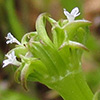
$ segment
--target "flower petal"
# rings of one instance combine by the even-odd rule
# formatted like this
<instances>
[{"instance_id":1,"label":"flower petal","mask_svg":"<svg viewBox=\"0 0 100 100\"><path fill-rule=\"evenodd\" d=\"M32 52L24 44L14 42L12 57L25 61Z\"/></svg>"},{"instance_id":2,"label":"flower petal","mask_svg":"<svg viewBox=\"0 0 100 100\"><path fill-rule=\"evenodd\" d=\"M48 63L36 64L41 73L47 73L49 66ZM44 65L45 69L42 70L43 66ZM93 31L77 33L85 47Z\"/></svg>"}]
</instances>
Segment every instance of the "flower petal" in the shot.
<instances>
[{"instance_id":1,"label":"flower petal","mask_svg":"<svg viewBox=\"0 0 100 100\"><path fill-rule=\"evenodd\" d=\"M75 7L71 12L72 15L76 15L79 11L78 7Z\"/></svg>"},{"instance_id":2,"label":"flower petal","mask_svg":"<svg viewBox=\"0 0 100 100\"><path fill-rule=\"evenodd\" d=\"M64 7L64 12L65 16L69 16L70 14L68 11L67 12L65 8Z\"/></svg>"},{"instance_id":3,"label":"flower petal","mask_svg":"<svg viewBox=\"0 0 100 100\"><path fill-rule=\"evenodd\" d=\"M64 13L68 20L70 22L74 21L74 16L72 15L67 11L65 10L67 9L64 9Z\"/></svg>"}]
</instances>

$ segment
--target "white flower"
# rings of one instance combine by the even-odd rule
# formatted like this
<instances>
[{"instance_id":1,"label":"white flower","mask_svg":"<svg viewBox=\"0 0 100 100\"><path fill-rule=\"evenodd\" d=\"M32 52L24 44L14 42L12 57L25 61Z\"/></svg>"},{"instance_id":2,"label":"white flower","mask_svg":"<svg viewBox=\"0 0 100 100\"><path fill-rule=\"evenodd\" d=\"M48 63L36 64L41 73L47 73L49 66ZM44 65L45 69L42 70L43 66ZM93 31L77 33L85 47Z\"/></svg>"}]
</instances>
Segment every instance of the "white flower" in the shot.
<instances>
[{"instance_id":1,"label":"white flower","mask_svg":"<svg viewBox=\"0 0 100 100\"><path fill-rule=\"evenodd\" d=\"M67 18L69 22L73 22L75 18L76 17L80 15L78 7L75 7L71 12L70 14L67 10L66 12L66 9L64 9L64 13Z\"/></svg>"},{"instance_id":2,"label":"white flower","mask_svg":"<svg viewBox=\"0 0 100 100\"><path fill-rule=\"evenodd\" d=\"M9 59L4 60L3 63L3 67L2 65L3 68L8 65L11 64L18 66L21 64L19 61L17 61L15 54L15 52L13 51L9 54L4 55Z\"/></svg>"},{"instance_id":3,"label":"white flower","mask_svg":"<svg viewBox=\"0 0 100 100\"><path fill-rule=\"evenodd\" d=\"M6 43L8 44L11 43L12 44L13 43L17 43L18 45L22 44L10 33L8 33L6 39L7 39Z\"/></svg>"}]
</instances>

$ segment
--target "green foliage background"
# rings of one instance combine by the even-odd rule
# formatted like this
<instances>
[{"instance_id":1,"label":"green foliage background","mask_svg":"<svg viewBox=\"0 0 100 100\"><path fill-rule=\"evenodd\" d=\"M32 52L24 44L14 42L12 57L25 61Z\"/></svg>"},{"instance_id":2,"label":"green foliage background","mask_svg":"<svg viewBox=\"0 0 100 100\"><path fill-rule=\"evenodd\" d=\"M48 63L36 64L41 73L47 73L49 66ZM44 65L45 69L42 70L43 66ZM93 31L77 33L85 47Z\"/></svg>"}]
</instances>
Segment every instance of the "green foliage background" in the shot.
<instances>
[{"instance_id":1,"label":"green foliage background","mask_svg":"<svg viewBox=\"0 0 100 100\"><path fill-rule=\"evenodd\" d=\"M79 7L81 14L82 15L77 18L84 18L83 10L84 8L84 1L82 0L41 0L0 0L0 64L2 68L2 62L4 58L5 53L10 50L13 46L14 45L6 45L5 42L5 38L4 38L8 32L10 32L19 40L21 40L22 37L25 33L36 30L35 29L35 24L34 24L38 15L43 12L47 12L50 13L53 18L57 20L63 18L65 18L63 12L63 8L65 8L69 11L71 11L75 6ZM96 92L100 87L100 47L99 42L100 44L100 39L98 38L97 40L98 35L96 35L94 36L92 31L91 30L91 35L88 40L87 45L88 49L89 47L90 52L85 52L82 59L84 72L86 76L86 79L89 85L93 92ZM23 89L20 94L19 92L21 87L17 89L18 85L15 84L13 80L13 70L9 65L9 68L5 68L5 69L0 68L0 83L4 82L7 83L8 85L5 89L0 88L0 100L23 100L20 98L24 98L24 100L39 100L35 98L32 97L37 97L37 90L36 89L32 90L35 86L36 85L30 85L30 87L33 87L29 93L30 94L34 92L35 92L35 95L32 94L31 96L25 96L26 94ZM49 32L50 26L48 25L47 26L48 34ZM13 82L13 84L16 85L16 89L12 84L12 80ZM4 85L0 84L0 87L5 87ZM45 100L41 97L40 99L43 100ZM96 34L95 32L94 34ZM33 84L35 84L34 82ZM10 85L9 87L9 83ZM5 81L6 79L6 82ZM39 98L39 95L38 97Z\"/></svg>"}]
</instances>

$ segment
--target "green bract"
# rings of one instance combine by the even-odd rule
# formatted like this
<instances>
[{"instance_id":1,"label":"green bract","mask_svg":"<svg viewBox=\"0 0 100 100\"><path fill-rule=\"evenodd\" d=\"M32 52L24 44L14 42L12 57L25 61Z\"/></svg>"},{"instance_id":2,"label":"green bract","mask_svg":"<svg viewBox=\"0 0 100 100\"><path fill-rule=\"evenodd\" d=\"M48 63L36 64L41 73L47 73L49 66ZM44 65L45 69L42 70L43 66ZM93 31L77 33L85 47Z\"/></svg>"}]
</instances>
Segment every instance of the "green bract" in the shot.
<instances>
[{"instance_id":1,"label":"green bract","mask_svg":"<svg viewBox=\"0 0 100 100\"><path fill-rule=\"evenodd\" d=\"M9 52L10 54L13 50L15 52L15 56L20 59L20 65L17 69L15 73L15 80L19 83L21 83L23 87L27 90L27 80L33 81L37 81L44 84L50 88L56 90L64 99L65 100L92 100L93 96L93 95L86 82L82 73L81 62L81 58L83 50L88 50L85 46L86 41L88 36L88 27L91 23L89 21L85 20L73 20L73 22L70 18L71 21L65 20L56 21L50 17L47 13L44 13L38 16L36 23L36 32L31 32L24 35L22 39L20 44L15 47L14 49ZM52 38L53 39L50 39L47 32L45 28L46 20L48 20L52 26L51 30ZM73 13L72 16L69 12L68 14L74 18Z\"/></svg>"}]
</instances>

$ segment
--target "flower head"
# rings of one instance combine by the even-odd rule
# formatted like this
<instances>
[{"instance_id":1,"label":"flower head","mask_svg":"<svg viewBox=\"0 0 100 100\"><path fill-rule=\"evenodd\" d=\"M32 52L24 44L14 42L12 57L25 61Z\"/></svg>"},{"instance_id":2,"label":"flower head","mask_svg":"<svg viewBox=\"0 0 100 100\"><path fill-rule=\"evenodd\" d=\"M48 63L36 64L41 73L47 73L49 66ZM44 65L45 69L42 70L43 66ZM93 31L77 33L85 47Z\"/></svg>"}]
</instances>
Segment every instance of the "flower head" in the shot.
<instances>
[{"instance_id":1,"label":"flower head","mask_svg":"<svg viewBox=\"0 0 100 100\"><path fill-rule=\"evenodd\" d=\"M78 7L75 7L71 12L70 14L67 10L66 12L66 9L64 9L64 13L66 17L67 17L69 22L73 22L75 18L76 17L80 15Z\"/></svg>"},{"instance_id":2,"label":"flower head","mask_svg":"<svg viewBox=\"0 0 100 100\"><path fill-rule=\"evenodd\" d=\"M15 52L13 51L9 54L4 55L9 59L4 60L3 63L3 67L2 65L3 68L8 65L11 64L18 66L21 64L19 61L17 61L15 54Z\"/></svg>"},{"instance_id":3,"label":"flower head","mask_svg":"<svg viewBox=\"0 0 100 100\"><path fill-rule=\"evenodd\" d=\"M12 44L13 43L17 43L18 45L22 44L10 33L8 33L6 39L7 39L6 43L8 44L11 43Z\"/></svg>"}]
</instances>

